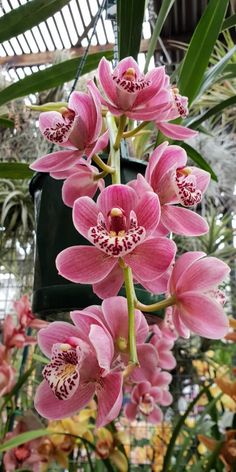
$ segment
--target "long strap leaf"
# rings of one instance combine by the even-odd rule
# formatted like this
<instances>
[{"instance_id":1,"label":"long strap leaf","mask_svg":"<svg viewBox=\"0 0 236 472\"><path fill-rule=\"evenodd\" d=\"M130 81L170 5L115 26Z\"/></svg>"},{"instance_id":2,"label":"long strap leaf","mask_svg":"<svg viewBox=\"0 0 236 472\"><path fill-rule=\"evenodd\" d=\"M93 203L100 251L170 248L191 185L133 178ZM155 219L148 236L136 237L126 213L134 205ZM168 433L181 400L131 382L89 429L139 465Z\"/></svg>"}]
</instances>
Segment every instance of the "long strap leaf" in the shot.
<instances>
[{"instance_id":1,"label":"long strap leaf","mask_svg":"<svg viewBox=\"0 0 236 472\"><path fill-rule=\"evenodd\" d=\"M211 54L217 38L221 29L226 10L229 2L229 0L210 0L208 5L195 30L193 35L182 66L178 83L178 86L182 95L188 96L190 105L192 103L200 88L205 71L208 65Z\"/></svg>"}]
</instances>

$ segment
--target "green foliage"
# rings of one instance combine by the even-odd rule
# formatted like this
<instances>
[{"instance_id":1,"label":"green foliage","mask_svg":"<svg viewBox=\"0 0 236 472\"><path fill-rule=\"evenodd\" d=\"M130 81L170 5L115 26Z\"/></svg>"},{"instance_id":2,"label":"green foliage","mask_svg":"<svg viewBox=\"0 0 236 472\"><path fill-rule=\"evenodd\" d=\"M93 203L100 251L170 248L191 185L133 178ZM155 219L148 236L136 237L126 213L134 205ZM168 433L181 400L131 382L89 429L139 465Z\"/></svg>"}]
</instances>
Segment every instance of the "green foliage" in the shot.
<instances>
[{"instance_id":1,"label":"green foliage","mask_svg":"<svg viewBox=\"0 0 236 472\"><path fill-rule=\"evenodd\" d=\"M188 96L190 105L198 93L201 86L205 71L209 63L210 57L222 26L222 25L229 0L210 0L210 1L195 30L181 68L178 84L181 94Z\"/></svg>"},{"instance_id":2,"label":"green foliage","mask_svg":"<svg viewBox=\"0 0 236 472\"><path fill-rule=\"evenodd\" d=\"M34 172L30 169L29 168L28 164L17 162L0 162L0 179L14 179L12 180L19 179L29 179L33 176Z\"/></svg>"},{"instance_id":3,"label":"green foliage","mask_svg":"<svg viewBox=\"0 0 236 472\"><path fill-rule=\"evenodd\" d=\"M144 15L145 5L145 0L117 0L117 12L118 34L118 40L119 58L120 60L128 56L132 56L136 59L140 49L140 45L142 33L142 27Z\"/></svg>"},{"instance_id":4,"label":"green foliage","mask_svg":"<svg viewBox=\"0 0 236 472\"><path fill-rule=\"evenodd\" d=\"M31 1L14 9L0 18L0 42L5 41L22 33L30 29L34 26L45 20L51 16L63 7L68 4L70 0L31 0Z\"/></svg>"},{"instance_id":5,"label":"green foliage","mask_svg":"<svg viewBox=\"0 0 236 472\"><path fill-rule=\"evenodd\" d=\"M29 76L27 76L23 79L7 87L0 92L0 105L6 103L19 97L25 96L34 93L60 86L69 81L74 79L75 75L80 63L81 59L80 57L76 57L47 68L47 69L37 72ZM89 55L82 71L82 74L85 74L96 69L101 58L105 55L108 59L112 59L113 55L112 50L107 52L101 52Z\"/></svg>"},{"instance_id":6,"label":"green foliage","mask_svg":"<svg viewBox=\"0 0 236 472\"><path fill-rule=\"evenodd\" d=\"M211 178L215 181L218 181L217 177L215 173L211 167L203 157L198 151L188 144L184 143L183 142L180 146L184 148L188 155L192 160L195 163L201 168L211 174Z\"/></svg>"}]
</instances>

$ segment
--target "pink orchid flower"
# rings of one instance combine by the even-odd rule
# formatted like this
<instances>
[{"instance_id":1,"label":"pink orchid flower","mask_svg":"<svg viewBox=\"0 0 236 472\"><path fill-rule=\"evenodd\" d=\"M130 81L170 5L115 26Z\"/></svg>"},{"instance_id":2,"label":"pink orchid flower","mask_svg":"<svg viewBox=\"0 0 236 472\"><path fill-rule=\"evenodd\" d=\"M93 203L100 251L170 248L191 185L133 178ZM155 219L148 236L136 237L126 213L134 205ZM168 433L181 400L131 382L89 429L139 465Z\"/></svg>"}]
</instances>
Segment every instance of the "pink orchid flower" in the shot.
<instances>
[{"instance_id":1,"label":"pink orchid flower","mask_svg":"<svg viewBox=\"0 0 236 472\"><path fill-rule=\"evenodd\" d=\"M10 392L14 386L16 382L16 371L11 365L10 361L10 357L6 350L5 345L4 347L1 343L0 346L0 398L4 395Z\"/></svg>"},{"instance_id":2,"label":"pink orchid flower","mask_svg":"<svg viewBox=\"0 0 236 472\"><path fill-rule=\"evenodd\" d=\"M169 78L165 73L164 67L159 67L149 72L145 75L140 72L138 64L131 56L120 61L112 73L109 62L104 58L99 62L98 73L100 83L106 97L105 100L96 88L97 93L103 105L107 106L113 115L120 115L124 114L132 119L143 120L153 120L158 115L171 107L171 95L169 85Z\"/></svg>"},{"instance_id":3,"label":"pink orchid flower","mask_svg":"<svg viewBox=\"0 0 236 472\"><path fill-rule=\"evenodd\" d=\"M100 178L95 178L98 176L99 172L97 168L91 165L86 161L84 159L80 159L76 165L71 168L64 171L51 172L51 177L58 179L65 179L62 188L62 197L63 201L67 206L72 207L76 199L82 196L88 196L92 198L95 194L98 189L101 191L104 189L105 185L104 179Z\"/></svg>"},{"instance_id":4,"label":"pink orchid flower","mask_svg":"<svg viewBox=\"0 0 236 472\"><path fill-rule=\"evenodd\" d=\"M165 336L165 334L157 325L153 325L155 326L152 326L150 331L152 334L150 341L151 344L154 345L157 350L159 359L159 366L163 369L170 370L174 369L176 365L176 361L171 350L173 348L174 344L174 340L167 336Z\"/></svg>"},{"instance_id":5,"label":"pink orchid flower","mask_svg":"<svg viewBox=\"0 0 236 472\"><path fill-rule=\"evenodd\" d=\"M15 301L13 304L13 306L17 314L20 327L20 328L25 329L30 327L31 328L40 329L44 327L48 324L48 322L36 318L32 312L30 303L29 299L27 295L23 295L20 299Z\"/></svg>"},{"instance_id":6,"label":"pink orchid flower","mask_svg":"<svg viewBox=\"0 0 236 472\"><path fill-rule=\"evenodd\" d=\"M204 218L188 208L194 206L200 202L203 194L206 190L210 180L210 174L204 170L194 167L186 167L187 159L187 154L181 147L173 145L168 145L168 142L164 142L155 149L150 158L145 174L145 178L139 173L136 180L128 183L140 194L151 189L158 195L161 206L161 218L160 223L157 229L164 234L171 232L181 235L190 236L196 236L204 234L208 232L208 225ZM179 204L183 205L185 208L180 207Z\"/></svg>"},{"instance_id":7,"label":"pink orchid flower","mask_svg":"<svg viewBox=\"0 0 236 472\"><path fill-rule=\"evenodd\" d=\"M51 142L67 148L66 150L61 151L57 151L39 158L30 166L33 170L52 173L69 169L75 165L84 154L88 159L106 147L108 142L108 131L100 136L102 125L101 105L89 81L88 86L88 94L80 92L73 92L69 100L68 109L62 109L61 112L55 111L44 112L40 114L39 121L39 128L45 138Z\"/></svg>"},{"instance_id":8,"label":"pink orchid flower","mask_svg":"<svg viewBox=\"0 0 236 472\"><path fill-rule=\"evenodd\" d=\"M206 253L200 252L187 252L179 257L172 272L169 283L169 293L176 298L175 306L173 310L173 321L176 329L180 336L189 337L190 331L204 337L212 339L221 339L227 334L229 327L228 319L224 312L222 305L223 298L222 293L217 287L225 278L229 274L230 268L222 261L214 257L204 257Z\"/></svg>"},{"instance_id":9,"label":"pink orchid flower","mask_svg":"<svg viewBox=\"0 0 236 472\"><path fill-rule=\"evenodd\" d=\"M44 379L37 391L35 401L35 407L40 414L50 419L59 419L70 415L82 408L96 395L98 403L98 413L96 422L97 428L111 421L119 414L123 397L122 391L123 379L122 372L128 364L128 341L127 327L128 323L127 302L123 297L114 297L103 302L102 307L96 306L89 307L84 310L72 312L71 317L75 325L63 322L55 322L39 332L38 341L41 349L45 355L51 358L51 362L45 367L43 373ZM157 358L154 347L143 344L148 330L147 324L141 312L136 309L136 334L142 366L138 369L143 379L146 369L149 376L157 364Z\"/></svg>"},{"instance_id":10,"label":"pink orchid flower","mask_svg":"<svg viewBox=\"0 0 236 472\"><path fill-rule=\"evenodd\" d=\"M170 374L157 370L155 374L152 379L154 383L148 381L144 381L137 384L133 389L131 395L131 401L127 403L125 407L124 412L128 419L134 420L138 413L144 415L148 421L155 424L161 422L163 419L163 415L159 405L168 406L172 401L172 397L168 389L168 385L171 381L172 378Z\"/></svg>"},{"instance_id":11,"label":"pink orchid flower","mask_svg":"<svg viewBox=\"0 0 236 472\"><path fill-rule=\"evenodd\" d=\"M180 95L178 90L175 86L171 88L172 96L172 106L165 113L161 112L159 117L157 117L156 122L157 127L164 135L176 140L184 140L197 136L198 132L186 127L169 122L179 117L184 118L188 115L188 98Z\"/></svg>"},{"instance_id":12,"label":"pink orchid flower","mask_svg":"<svg viewBox=\"0 0 236 472\"><path fill-rule=\"evenodd\" d=\"M117 294L123 283L123 272L120 266L121 259L133 270L134 276L139 282L152 280L160 276L168 269L175 255L175 243L165 238L151 237L159 221L160 214L159 207L159 200L154 192L145 192L140 200L134 190L128 186L116 184L108 187L101 192L96 203L90 197L82 197L75 201L73 212L73 219L76 229L95 246L77 246L66 248L56 257L56 265L59 272L62 276L74 282L93 284L93 290L99 297L104 298Z\"/></svg>"}]
</instances>

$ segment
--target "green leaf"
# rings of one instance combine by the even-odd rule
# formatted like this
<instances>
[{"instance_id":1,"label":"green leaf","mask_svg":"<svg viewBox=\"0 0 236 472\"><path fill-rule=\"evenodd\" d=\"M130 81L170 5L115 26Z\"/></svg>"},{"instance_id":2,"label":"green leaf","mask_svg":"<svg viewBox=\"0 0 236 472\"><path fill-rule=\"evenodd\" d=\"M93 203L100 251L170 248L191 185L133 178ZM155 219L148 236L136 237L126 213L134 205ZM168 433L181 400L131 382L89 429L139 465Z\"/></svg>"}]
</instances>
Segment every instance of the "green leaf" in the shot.
<instances>
[{"instance_id":1,"label":"green leaf","mask_svg":"<svg viewBox=\"0 0 236 472\"><path fill-rule=\"evenodd\" d=\"M0 115L0 126L10 128L14 128L14 121L9 119L4 115Z\"/></svg>"},{"instance_id":2,"label":"green leaf","mask_svg":"<svg viewBox=\"0 0 236 472\"><path fill-rule=\"evenodd\" d=\"M210 0L207 7L196 28L193 35L182 66L178 83L178 87L182 95L186 95L189 99L189 104L191 104L199 91L205 71L208 65L210 57L219 34L228 4L230 0Z\"/></svg>"},{"instance_id":3,"label":"green leaf","mask_svg":"<svg viewBox=\"0 0 236 472\"><path fill-rule=\"evenodd\" d=\"M145 0L117 0L117 12L118 34L118 40L119 58L120 60L128 56L132 56L136 59L139 52L142 33L142 28L145 9Z\"/></svg>"},{"instance_id":4,"label":"green leaf","mask_svg":"<svg viewBox=\"0 0 236 472\"><path fill-rule=\"evenodd\" d=\"M188 144L184 143L183 142L180 146L184 148L190 158L202 169L210 173L212 180L216 181L217 183L218 179L215 173L211 167L199 152Z\"/></svg>"},{"instance_id":5,"label":"green leaf","mask_svg":"<svg viewBox=\"0 0 236 472\"><path fill-rule=\"evenodd\" d=\"M236 75L236 63L230 63L232 64L228 64L224 69L224 73L222 77L220 78L223 80L231 79L235 79Z\"/></svg>"},{"instance_id":6,"label":"green leaf","mask_svg":"<svg viewBox=\"0 0 236 472\"><path fill-rule=\"evenodd\" d=\"M175 1L176 0L163 0L161 3L161 7L159 12L149 45L147 53L144 71L146 73L148 70L148 66L156 48L157 42L163 26L168 15Z\"/></svg>"},{"instance_id":7,"label":"green leaf","mask_svg":"<svg viewBox=\"0 0 236 472\"><path fill-rule=\"evenodd\" d=\"M222 25L222 29L220 30L225 31L223 30L228 29L234 27L236 24L236 14L233 15L225 19Z\"/></svg>"},{"instance_id":8,"label":"green leaf","mask_svg":"<svg viewBox=\"0 0 236 472\"><path fill-rule=\"evenodd\" d=\"M60 86L66 82L74 79L76 73L82 57L77 57L60 63L26 77L11 85L0 92L0 105L16 98ZM84 74L96 69L101 58L105 55L108 59L112 59L113 55L113 51L108 51L89 55L83 69L82 74Z\"/></svg>"},{"instance_id":9,"label":"green leaf","mask_svg":"<svg viewBox=\"0 0 236 472\"><path fill-rule=\"evenodd\" d=\"M53 434L55 433L45 429L38 429L40 430L35 430L26 432L18 435L14 437L0 445L0 452L3 452L9 450L34 439L36 439L46 435Z\"/></svg>"},{"instance_id":10,"label":"green leaf","mask_svg":"<svg viewBox=\"0 0 236 472\"><path fill-rule=\"evenodd\" d=\"M210 87L212 86L217 79L220 74L224 71L226 71L226 66L228 62L236 51L236 46L234 46L229 52L222 57L222 59L217 62L214 66L209 68L205 75L204 79L201 85L200 89L198 93L197 99ZM236 66L236 63L232 65ZM232 69L229 70L232 71Z\"/></svg>"},{"instance_id":11,"label":"green leaf","mask_svg":"<svg viewBox=\"0 0 236 472\"><path fill-rule=\"evenodd\" d=\"M1 43L26 31L43 21L54 14L56 12L69 3L70 0L33 0L15 9L4 15L0 19L0 41Z\"/></svg>"},{"instance_id":12,"label":"green leaf","mask_svg":"<svg viewBox=\"0 0 236 472\"><path fill-rule=\"evenodd\" d=\"M28 164L16 162L0 162L0 178L9 179L29 179L33 177L34 172L30 169Z\"/></svg>"},{"instance_id":13,"label":"green leaf","mask_svg":"<svg viewBox=\"0 0 236 472\"><path fill-rule=\"evenodd\" d=\"M192 128L193 129L197 129L200 124L216 114L221 112L226 108L236 104L236 96L234 96L221 102L206 112L201 115L200 117L192 119L193 120L188 121L188 126Z\"/></svg>"}]
</instances>

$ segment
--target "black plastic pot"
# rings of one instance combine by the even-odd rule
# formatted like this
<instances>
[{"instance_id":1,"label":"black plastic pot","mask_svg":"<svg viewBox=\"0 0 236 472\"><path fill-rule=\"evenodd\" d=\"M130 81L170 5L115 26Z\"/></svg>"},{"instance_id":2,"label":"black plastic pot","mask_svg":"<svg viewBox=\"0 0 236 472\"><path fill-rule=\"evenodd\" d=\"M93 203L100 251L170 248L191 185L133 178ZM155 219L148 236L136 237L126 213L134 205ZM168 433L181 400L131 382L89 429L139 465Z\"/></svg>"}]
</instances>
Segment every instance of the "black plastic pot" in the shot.
<instances>
[{"instance_id":1,"label":"black plastic pot","mask_svg":"<svg viewBox=\"0 0 236 472\"><path fill-rule=\"evenodd\" d=\"M39 173L34 176L30 184L30 192L34 200L36 216L36 236L35 269L34 286L32 306L33 312L39 315L43 318L47 318L51 314L68 312L74 309L81 309L93 304L100 304L101 300L94 294L91 285L73 284L58 274L55 264L55 260L58 253L69 246L89 244L90 243L77 232L72 223L72 210L63 203L61 196L61 190L63 182L53 179L47 174L43 174ZM137 173L144 174L146 166L144 162L131 159L122 159L121 172L121 177L122 183L127 183L136 177ZM144 302L153 302L154 298L140 287L139 291L139 299ZM124 294L123 289L120 293Z\"/></svg>"}]
</instances>

